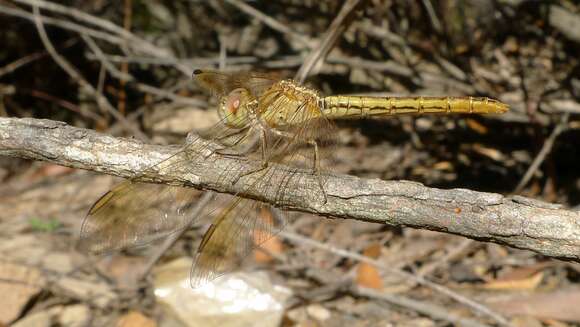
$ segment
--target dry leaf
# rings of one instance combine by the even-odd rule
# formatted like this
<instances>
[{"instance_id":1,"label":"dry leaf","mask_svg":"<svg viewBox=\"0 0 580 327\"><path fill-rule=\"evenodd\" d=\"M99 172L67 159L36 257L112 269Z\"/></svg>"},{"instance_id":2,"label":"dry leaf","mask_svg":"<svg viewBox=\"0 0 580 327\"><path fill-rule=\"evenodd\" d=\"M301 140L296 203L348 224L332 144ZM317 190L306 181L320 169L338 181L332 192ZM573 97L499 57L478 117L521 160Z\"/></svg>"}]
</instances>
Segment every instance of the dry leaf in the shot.
<instances>
[{"instance_id":1,"label":"dry leaf","mask_svg":"<svg viewBox=\"0 0 580 327\"><path fill-rule=\"evenodd\" d=\"M367 263L362 262L359 266L357 272L357 285L363 287L375 289L382 289L383 285L381 277L376 267Z\"/></svg>"},{"instance_id":2,"label":"dry leaf","mask_svg":"<svg viewBox=\"0 0 580 327\"><path fill-rule=\"evenodd\" d=\"M491 290L535 290L542 280L544 275L544 272L539 272L529 277L518 279L499 279L493 280L482 285L481 288Z\"/></svg>"},{"instance_id":3,"label":"dry leaf","mask_svg":"<svg viewBox=\"0 0 580 327\"><path fill-rule=\"evenodd\" d=\"M532 276L548 267L554 266L554 262L549 262L538 263L531 265L519 267L513 269L500 275L496 280L513 280L525 278Z\"/></svg>"},{"instance_id":4,"label":"dry leaf","mask_svg":"<svg viewBox=\"0 0 580 327\"><path fill-rule=\"evenodd\" d=\"M70 174L76 171L76 169L59 165L53 164L44 164L30 175L28 178L28 181L35 181L42 178L59 176L63 175Z\"/></svg>"},{"instance_id":5,"label":"dry leaf","mask_svg":"<svg viewBox=\"0 0 580 327\"><path fill-rule=\"evenodd\" d=\"M284 247L282 242L278 236L274 236L267 241L261 244L259 248L254 252L254 258L256 262L261 263L267 263L272 262L274 258L273 258L271 254L279 254L284 251Z\"/></svg>"},{"instance_id":6,"label":"dry leaf","mask_svg":"<svg viewBox=\"0 0 580 327\"><path fill-rule=\"evenodd\" d=\"M363 262L361 262L358 267L357 274L357 285L363 287L375 289L383 289L383 282L379 272L377 268L373 265ZM380 243L375 243L366 248L363 252L364 256L375 259L379 257L382 247Z\"/></svg>"},{"instance_id":7,"label":"dry leaf","mask_svg":"<svg viewBox=\"0 0 580 327\"><path fill-rule=\"evenodd\" d=\"M562 321L576 322L580 322L580 288L575 288L562 291L541 294L519 295L493 302L487 304L500 313L508 315L527 315L544 319L554 319Z\"/></svg>"},{"instance_id":8,"label":"dry leaf","mask_svg":"<svg viewBox=\"0 0 580 327\"><path fill-rule=\"evenodd\" d=\"M483 135L488 133L488 128L477 121L469 118L465 120L468 127L475 131L476 132Z\"/></svg>"},{"instance_id":9,"label":"dry leaf","mask_svg":"<svg viewBox=\"0 0 580 327\"><path fill-rule=\"evenodd\" d=\"M363 255L370 258L375 259L377 259L380 255L382 249L382 245L378 243L374 243L368 247L363 251Z\"/></svg>"},{"instance_id":10,"label":"dry leaf","mask_svg":"<svg viewBox=\"0 0 580 327\"><path fill-rule=\"evenodd\" d=\"M260 230L256 230L254 233L254 239L257 244L259 239L260 241L269 237L269 238L265 243L260 244L259 248L254 251L254 258L256 262L261 263L269 263L273 261L272 255L280 254L284 251L284 247L282 242L278 236L274 235L265 235L269 232ZM271 225L273 218L269 210L263 207L260 213L259 219L263 219Z\"/></svg>"},{"instance_id":11,"label":"dry leaf","mask_svg":"<svg viewBox=\"0 0 580 327\"><path fill-rule=\"evenodd\" d=\"M504 158L503 154L499 151L495 149L487 147L481 144L477 143L473 145L473 150L478 153L484 156L491 158L491 159L496 161L500 161Z\"/></svg>"},{"instance_id":12,"label":"dry leaf","mask_svg":"<svg viewBox=\"0 0 580 327\"><path fill-rule=\"evenodd\" d=\"M451 162L447 161L440 161L442 162L435 163L432 168L435 170L444 171L453 171L453 165Z\"/></svg>"},{"instance_id":13,"label":"dry leaf","mask_svg":"<svg viewBox=\"0 0 580 327\"><path fill-rule=\"evenodd\" d=\"M155 327L157 326L156 322L145 316L141 312L133 311L126 314L119 319L117 323L117 327Z\"/></svg>"}]
</instances>

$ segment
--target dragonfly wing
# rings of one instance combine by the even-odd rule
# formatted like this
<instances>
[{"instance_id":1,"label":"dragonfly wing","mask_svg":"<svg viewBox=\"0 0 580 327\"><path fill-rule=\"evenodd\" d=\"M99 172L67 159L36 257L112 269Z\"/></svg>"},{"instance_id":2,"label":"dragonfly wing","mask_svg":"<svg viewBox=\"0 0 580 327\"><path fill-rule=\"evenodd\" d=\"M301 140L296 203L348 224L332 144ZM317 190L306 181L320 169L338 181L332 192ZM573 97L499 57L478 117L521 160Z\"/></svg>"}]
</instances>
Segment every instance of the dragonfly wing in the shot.
<instances>
[{"instance_id":1,"label":"dragonfly wing","mask_svg":"<svg viewBox=\"0 0 580 327\"><path fill-rule=\"evenodd\" d=\"M80 248L86 250L94 252L105 252L117 250L130 246L143 245L179 230L188 227L191 220L195 218L190 216L195 208L194 203L199 191L189 188L163 185L139 183L130 180L120 184L104 195L92 206L84 220L81 227ZM230 128L222 122L217 122L205 136L195 136L188 140L182 148L167 158L143 170L134 180L148 172L157 173L171 173L175 171L188 171L190 163L199 159L210 160L211 154L218 150L231 149L231 152L236 153L236 148L244 145L252 136L249 130ZM221 180L239 174L235 167L224 169L217 180Z\"/></svg>"},{"instance_id":2,"label":"dragonfly wing","mask_svg":"<svg viewBox=\"0 0 580 327\"><path fill-rule=\"evenodd\" d=\"M188 227L194 218L192 213L196 206L196 200L201 192L194 189L154 184L144 184L125 181L102 196L91 208L82 223L79 245L81 250L99 253L114 251L133 246L140 246Z\"/></svg>"},{"instance_id":3,"label":"dragonfly wing","mask_svg":"<svg viewBox=\"0 0 580 327\"><path fill-rule=\"evenodd\" d=\"M193 76L194 78L200 86L214 94L221 96L226 95L236 88L244 88L251 92L254 96L258 96L261 94L278 80L273 75L250 72L243 72L227 73L209 70L198 70L200 69L194 71Z\"/></svg>"},{"instance_id":4,"label":"dragonfly wing","mask_svg":"<svg viewBox=\"0 0 580 327\"><path fill-rule=\"evenodd\" d=\"M244 198L234 197L226 207L220 211L217 217L205 234L199 248L195 262L192 267L190 278L192 287L197 288L223 275L238 270L245 258L256 248L281 231L288 222L289 218L283 214L277 220L270 215L265 215L263 210L270 210L267 204Z\"/></svg>"},{"instance_id":5,"label":"dragonfly wing","mask_svg":"<svg viewBox=\"0 0 580 327\"><path fill-rule=\"evenodd\" d=\"M114 251L128 247L144 245L165 236L188 227L195 218L192 215L196 208L196 201L201 192L192 188L157 184L140 183L129 180L118 185L108 192L95 202L82 222L79 246L81 250L99 253ZM187 142L178 152L139 173L134 180L150 171L160 173L178 171L187 171L191 162L197 158L206 158L213 149L212 142L202 142L202 137L197 137ZM225 169L218 178L223 179L237 172L232 169ZM244 134L233 135L234 141L244 138ZM221 125L216 125L214 132L222 129Z\"/></svg>"}]
</instances>

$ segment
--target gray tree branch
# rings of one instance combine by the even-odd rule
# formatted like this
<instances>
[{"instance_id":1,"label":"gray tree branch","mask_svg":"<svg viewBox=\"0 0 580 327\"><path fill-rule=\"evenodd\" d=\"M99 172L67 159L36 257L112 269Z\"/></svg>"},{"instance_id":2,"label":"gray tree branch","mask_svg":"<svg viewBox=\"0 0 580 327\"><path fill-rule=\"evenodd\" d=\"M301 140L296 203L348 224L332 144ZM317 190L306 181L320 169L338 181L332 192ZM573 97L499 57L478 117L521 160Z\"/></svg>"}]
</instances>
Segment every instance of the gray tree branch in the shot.
<instances>
[{"instance_id":1,"label":"gray tree branch","mask_svg":"<svg viewBox=\"0 0 580 327\"><path fill-rule=\"evenodd\" d=\"M255 178L253 173L240 178L239 182L232 183L238 176L231 176L231 180L225 180L222 171L228 170L243 171L260 164L251 161L214 154L207 158L193 156L187 169L172 169L166 170L147 169L175 153L180 147L151 145L136 140L112 137L90 130L72 127L62 122L32 119L0 118L0 155L47 161L66 166L90 170L123 177L135 177L138 171L140 181L188 186L239 195L274 204L283 209L296 210L324 216L359 220L396 226L406 226L455 234L474 239L493 242L517 248L531 250L546 256L580 262L580 213L564 209L559 206L517 196L510 198L497 194L460 189L445 190L426 187L419 183L404 181L386 181L375 179L363 179L351 176L327 174L325 188L329 199L325 204L316 177L310 172L277 165L272 166L273 177L268 183L274 185L289 184L282 203L277 195L258 188L243 188ZM287 179L292 173L292 180Z\"/></svg>"}]
</instances>

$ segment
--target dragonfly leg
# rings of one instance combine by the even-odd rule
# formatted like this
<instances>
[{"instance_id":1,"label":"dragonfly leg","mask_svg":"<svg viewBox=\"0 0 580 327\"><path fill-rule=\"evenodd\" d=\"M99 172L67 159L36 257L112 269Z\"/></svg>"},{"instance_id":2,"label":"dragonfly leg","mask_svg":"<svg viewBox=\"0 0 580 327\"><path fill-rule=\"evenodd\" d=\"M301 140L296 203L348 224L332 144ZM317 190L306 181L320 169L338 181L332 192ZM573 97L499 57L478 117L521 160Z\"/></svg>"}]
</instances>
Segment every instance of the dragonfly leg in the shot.
<instances>
[{"instance_id":1,"label":"dragonfly leg","mask_svg":"<svg viewBox=\"0 0 580 327\"><path fill-rule=\"evenodd\" d=\"M243 159L247 159L247 156L255 151L255 148L258 143L258 139L254 138L250 140L249 139L246 145L246 135L244 138L237 141L230 147L223 147L215 151L215 153L225 156ZM242 148L240 150L231 148L241 145L244 143Z\"/></svg>"},{"instance_id":2,"label":"dragonfly leg","mask_svg":"<svg viewBox=\"0 0 580 327\"><path fill-rule=\"evenodd\" d=\"M222 137L216 138L221 147L211 150L209 155L206 158L214 154L218 154L226 156L237 157L242 157L251 152L251 151L255 144L255 141L251 142L251 144L245 149L239 152L235 151L231 148L237 147L248 139L251 132L251 128L245 128L240 130L239 130ZM223 145L222 141L227 138L232 137L237 135L240 135L233 143L227 145ZM227 150L233 150L228 152ZM242 135L241 133L246 133Z\"/></svg>"},{"instance_id":3,"label":"dragonfly leg","mask_svg":"<svg viewBox=\"0 0 580 327\"><path fill-rule=\"evenodd\" d=\"M252 169L237 176L232 183L232 184L236 184L241 178L247 176L264 170L268 167L268 163L266 151L267 142L266 138L266 134L265 130L261 128L260 131L260 142L262 162L260 167L255 169Z\"/></svg>"},{"instance_id":4,"label":"dragonfly leg","mask_svg":"<svg viewBox=\"0 0 580 327\"><path fill-rule=\"evenodd\" d=\"M309 140L308 143L313 146L314 155L313 170L315 172L319 186L322 192L324 199L324 203L328 203L328 199L327 194L324 188L321 172L319 157L320 159L319 152L318 143L314 140Z\"/></svg>"},{"instance_id":5,"label":"dragonfly leg","mask_svg":"<svg viewBox=\"0 0 580 327\"><path fill-rule=\"evenodd\" d=\"M314 154L313 171L316 175L319 186L323 194L324 199L324 203L328 203L328 197L323 185L322 175L321 174L319 149L318 144L315 139L311 139L306 142L313 147ZM274 133L282 137L290 139L294 139L295 137L294 135L285 131L281 131L276 129L271 129Z\"/></svg>"}]
</instances>

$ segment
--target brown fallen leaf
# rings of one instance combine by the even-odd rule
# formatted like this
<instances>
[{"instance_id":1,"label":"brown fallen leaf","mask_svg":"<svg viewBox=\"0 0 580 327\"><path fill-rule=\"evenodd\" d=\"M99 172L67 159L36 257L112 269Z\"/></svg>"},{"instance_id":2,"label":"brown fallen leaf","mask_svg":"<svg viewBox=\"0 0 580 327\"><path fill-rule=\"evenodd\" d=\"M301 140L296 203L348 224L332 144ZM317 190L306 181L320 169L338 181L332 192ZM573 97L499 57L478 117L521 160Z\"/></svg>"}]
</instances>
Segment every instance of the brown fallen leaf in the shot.
<instances>
[{"instance_id":1,"label":"brown fallen leaf","mask_svg":"<svg viewBox=\"0 0 580 327\"><path fill-rule=\"evenodd\" d=\"M488 133L488 128L480 123L476 120L468 118L465 121L468 127L478 133L483 135Z\"/></svg>"},{"instance_id":2,"label":"brown fallen leaf","mask_svg":"<svg viewBox=\"0 0 580 327\"><path fill-rule=\"evenodd\" d=\"M502 161L504 157L504 155L499 151L495 149L487 147L481 144L477 143L473 145L472 149L476 152L491 159L495 161Z\"/></svg>"},{"instance_id":3,"label":"brown fallen leaf","mask_svg":"<svg viewBox=\"0 0 580 327\"><path fill-rule=\"evenodd\" d=\"M536 263L534 264L525 266L517 267L513 269L498 276L497 280L514 280L519 279L528 278L545 269L556 265L550 261L545 262Z\"/></svg>"},{"instance_id":4,"label":"brown fallen leaf","mask_svg":"<svg viewBox=\"0 0 580 327\"><path fill-rule=\"evenodd\" d=\"M383 282L378 269L373 265L363 262L361 262L358 267L357 272L357 276L356 281L358 286L375 289L383 289ZM363 251L363 255L370 258L375 259L379 257L382 247L380 243L374 243L368 247Z\"/></svg>"},{"instance_id":5,"label":"brown fallen leaf","mask_svg":"<svg viewBox=\"0 0 580 327\"><path fill-rule=\"evenodd\" d=\"M53 164L44 164L30 175L28 177L28 181L33 182L42 178L59 176L63 175L70 174L76 171L76 169L59 165Z\"/></svg>"},{"instance_id":6,"label":"brown fallen leaf","mask_svg":"<svg viewBox=\"0 0 580 327\"><path fill-rule=\"evenodd\" d=\"M547 293L523 295L516 295L491 302L490 300L487 304L498 312L507 315L527 315L544 319L553 319L561 321L576 322L580 322L580 288L574 288L565 290Z\"/></svg>"},{"instance_id":7,"label":"brown fallen leaf","mask_svg":"<svg viewBox=\"0 0 580 327\"><path fill-rule=\"evenodd\" d=\"M536 289L541 282L545 273L539 272L529 277L517 279L498 279L490 281L479 287L489 290L532 290Z\"/></svg>"},{"instance_id":8,"label":"brown fallen leaf","mask_svg":"<svg viewBox=\"0 0 580 327\"><path fill-rule=\"evenodd\" d=\"M135 311L131 311L120 318L117 323L117 327L155 327L157 326L156 322L139 312Z\"/></svg>"},{"instance_id":9,"label":"brown fallen leaf","mask_svg":"<svg viewBox=\"0 0 580 327\"><path fill-rule=\"evenodd\" d=\"M431 167L435 170L444 171L453 171L453 167L454 168L452 163L448 161L441 161L436 163Z\"/></svg>"},{"instance_id":10,"label":"brown fallen leaf","mask_svg":"<svg viewBox=\"0 0 580 327\"><path fill-rule=\"evenodd\" d=\"M274 259L271 255L281 254L284 250L284 246L280 238L275 235L269 235L267 231L260 230L256 230L254 236L255 243L259 243L259 240L269 239L265 242L259 245L259 249L258 247L254 252L254 258L256 262L261 263L271 263ZM271 224L274 219L268 209L262 208L259 218L264 220Z\"/></svg>"}]
</instances>

